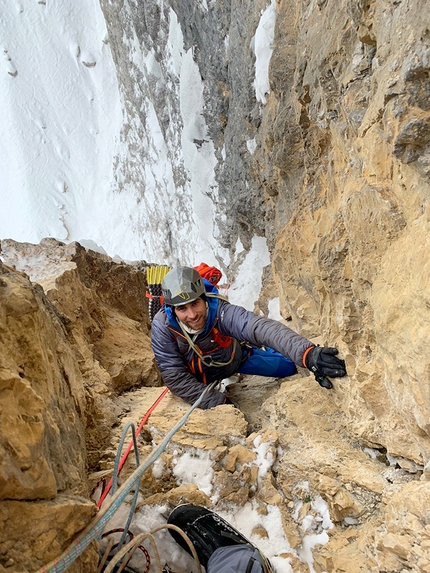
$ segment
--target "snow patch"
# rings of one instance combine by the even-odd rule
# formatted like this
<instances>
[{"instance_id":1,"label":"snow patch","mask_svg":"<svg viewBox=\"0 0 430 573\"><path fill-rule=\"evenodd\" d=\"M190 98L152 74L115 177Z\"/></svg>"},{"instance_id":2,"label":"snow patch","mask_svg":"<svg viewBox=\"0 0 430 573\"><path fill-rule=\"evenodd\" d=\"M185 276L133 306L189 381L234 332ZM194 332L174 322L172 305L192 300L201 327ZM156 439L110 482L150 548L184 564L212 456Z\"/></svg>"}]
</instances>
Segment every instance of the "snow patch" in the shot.
<instances>
[{"instance_id":1,"label":"snow patch","mask_svg":"<svg viewBox=\"0 0 430 573\"><path fill-rule=\"evenodd\" d=\"M235 281L231 286L229 290L229 299L231 303L242 306L247 309L252 311L259 296L262 286L262 274L264 267L270 263L270 256L267 245L266 239L263 237L253 236L251 249L238 269L238 273Z\"/></svg>"},{"instance_id":2,"label":"snow patch","mask_svg":"<svg viewBox=\"0 0 430 573\"><path fill-rule=\"evenodd\" d=\"M274 320L282 320L283 317L280 313L280 302L279 297L276 297L268 301L268 318L270 318Z\"/></svg>"},{"instance_id":3,"label":"snow patch","mask_svg":"<svg viewBox=\"0 0 430 573\"><path fill-rule=\"evenodd\" d=\"M255 138L254 139L248 140L246 141L247 148L250 154L253 155L257 147L257 144Z\"/></svg>"},{"instance_id":4,"label":"snow patch","mask_svg":"<svg viewBox=\"0 0 430 573\"><path fill-rule=\"evenodd\" d=\"M271 0L271 4L263 11L256 30L255 35L251 41L251 47L255 54L255 79L253 83L255 90L257 101L266 104L266 94L270 93L269 72L269 65L273 50L273 46L276 17L276 0Z\"/></svg>"},{"instance_id":5,"label":"snow patch","mask_svg":"<svg viewBox=\"0 0 430 573\"><path fill-rule=\"evenodd\" d=\"M198 488L209 496L212 492L212 481L214 473L212 466L212 462L210 458L210 452L206 452L201 450L195 450L183 453L180 457L175 459L173 473L179 484L196 484Z\"/></svg>"}]
</instances>

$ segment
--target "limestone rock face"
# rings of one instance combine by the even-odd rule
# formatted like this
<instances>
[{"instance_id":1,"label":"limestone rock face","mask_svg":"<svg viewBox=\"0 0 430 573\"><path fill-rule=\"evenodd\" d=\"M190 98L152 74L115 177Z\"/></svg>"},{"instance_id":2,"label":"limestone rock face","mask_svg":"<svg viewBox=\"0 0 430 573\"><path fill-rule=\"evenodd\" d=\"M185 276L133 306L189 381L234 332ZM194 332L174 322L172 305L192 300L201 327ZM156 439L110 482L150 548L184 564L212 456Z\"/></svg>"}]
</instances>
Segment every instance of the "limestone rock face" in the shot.
<instances>
[{"instance_id":1,"label":"limestone rock face","mask_svg":"<svg viewBox=\"0 0 430 573\"><path fill-rule=\"evenodd\" d=\"M88 492L101 477L111 477L123 428L133 423L136 427L165 389L157 387L148 340L147 303L141 292L145 287L141 270L74 245L67 246L48 239L38 246L2 241L2 260L27 270L34 282L23 272L1 263L0 299L1 367L1 443L0 564L6 571L35 571L65 551L76 534L93 519L97 509ZM428 571L429 524L428 520L429 470L414 461L414 456L396 458L385 449L357 436L355 423L333 391L323 390L303 368L298 374L283 381L248 376L227 388L235 407L227 404L208 411L195 410L171 439L155 462L143 474L139 485L140 495L129 529L135 534L147 531L146 512L158 509L163 518L178 504L187 502L207 506L226 516L253 514L245 533L277 562L287 559L294 571L308 572L310 544L314 571L336 573L403 572L405 563L412 564L417 573ZM143 464L184 416L190 406L168 393L161 401L138 436L139 460ZM95 571L98 557L91 543L69 569L77 573ZM120 488L137 468L133 454L128 457L117 482ZM108 529L124 526L129 499L110 519ZM347 380L338 380L338 387L354 402L354 385ZM118 372L132 372L127 384L117 384ZM274 537L273 520L278 524Z\"/></svg>"},{"instance_id":2,"label":"limestone rock face","mask_svg":"<svg viewBox=\"0 0 430 573\"><path fill-rule=\"evenodd\" d=\"M40 500L32 502L2 501L0 505L0 522L1 528L0 545L2 553L1 571L13 571L19 573L25 573L36 570L40 567L54 560L60 553L68 548L72 539L85 527L96 512L95 504L85 497L68 495L60 495L50 501ZM73 573L92 573L97 569L98 555L95 545L91 547L67 569Z\"/></svg>"},{"instance_id":3,"label":"limestone rock face","mask_svg":"<svg viewBox=\"0 0 430 573\"><path fill-rule=\"evenodd\" d=\"M85 401L82 377L67 341L64 328L40 286L33 286L24 274L15 272L1 263L1 321L2 413L1 498L18 500L56 497L56 493L75 486L82 489L82 482L85 478L85 443L84 439Z\"/></svg>"},{"instance_id":4,"label":"limestone rock face","mask_svg":"<svg viewBox=\"0 0 430 573\"><path fill-rule=\"evenodd\" d=\"M67 245L51 239L45 239L38 245L22 244L6 240L1 241L3 261L27 273L31 280L41 285L63 324L83 379L85 390L85 406L81 410L86 413L86 428L89 466L97 464L117 414L110 396L140 385L156 385L160 383L150 348L148 311L145 297L146 285L144 273L129 265L112 261L109 257L83 248L77 242Z\"/></svg>"},{"instance_id":5,"label":"limestone rock face","mask_svg":"<svg viewBox=\"0 0 430 573\"><path fill-rule=\"evenodd\" d=\"M32 285L26 276L0 263L0 417L1 421L0 444L0 541L1 565L16 571L34 570L45 563L53 539L63 527L58 514L59 498L67 492L69 497L60 503L69 514L65 539L58 541L58 547L64 547L68 539L83 527L95 510L82 496L87 495L85 427L87 416L83 378L59 316L39 285ZM93 552L85 558L93 564L96 556ZM86 570L77 566L76 571Z\"/></svg>"},{"instance_id":6,"label":"limestone rock face","mask_svg":"<svg viewBox=\"0 0 430 573\"><path fill-rule=\"evenodd\" d=\"M336 398L351 419L351 426L359 438L388 449L393 455L412 459L423 466L429 458L429 364L427 356L430 287L428 278L429 216L428 141L417 132L428 120L428 59L428 36L429 16L418 2L342 2L294 3L280 0L270 72L271 92L255 137L258 145L252 161L265 193L266 234L273 248L272 267L284 317L292 316L301 332L311 338L322 334L321 344L337 345L346 357L350 379L347 392L343 383L335 384ZM254 207L261 201L255 194ZM416 136L407 139L411 129Z\"/></svg>"},{"instance_id":7,"label":"limestone rock face","mask_svg":"<svg viewBox=\"0 0 430 573\"><path fill-rule=\"evenodd\" d=\"M163 454L144 475L140 485L142 497L131 524L131 530L136 534L145 530L143 517L147 507L161 506L165 515L180 503L193 503L211 508L218 512L257 509L250 533L253 542L262 545L262 539L279 549L274 559L287 558L294 571L308 571L305 549L313 538L327 536L326 540L312 549L314 571L366 573L385 571L402 572L405 563L412 564L416 572L425 572L430 564L428 553L429 534L428 511L429 482L421 472L401 469L396 463L388 464L387 458L360 444L348 433L348 418L332 400L332 393L318 387L311 377L299 374L269 390L267 398L263 398L267 379L249 376L229 389L229 395L241 410L228 405L205 411L194 411L185 424L172 438ZM188 406L168 393L157 407L139 438L140 452L145 460L186 413ZM103 468L111 468L122 429L131 422L136 423L161 393L157 388L142 388L121 396L120 402L130 413L121 420L112 443L113 449L106 452ZM269 514L281 518L275 540L264 519ZM120 477L120 484L135 470L135 461L129 458ZM110 521L110 528L121 527L125 520L125 513L120 513ZM323 514L326 505L330 519Z\"/></svg>"},{"instance_id":8,"label":"limestone rock face","mask_svg":"<svg viewBox=\"0 0 430 573\"><path fill-rule=\"evenodd\" d=\"M271 90L256 139L259 144L253 157L265 186L267 231L273 247L272 267L284 317L290 316L307 337L321 336L319 343L338 346L348 362L349 383L335 383L335 399L349 417L351 428L361 440L386 448L392 455L410 459L423 466L429 458L429 362L427 358L430 284L428 278L429 228L429 150L425 127L429 119L429 82L428 39L429 15L418 2L342 2L293 3L281 0L277 4L278 14L270 72Z\"/></svg>"},{"instance_id":9,"label":"limestone rock face","mask_svg":"<svg viewBox=\"0 0 430 573\"><path fill-rule=\"evenodd\" d=\"M213 208L218 227L217 241L231 250L230 274L243 257L235 251L239 238L246 252L255 234L266 236L271 253L271 269L264 275L274 287L267 290L267 297L280 296L281 313L309 338L319 337L321 344L337 345L347 360L349 376L348 393L341 384L335 384L335 398L349 417L356 438L388 450L392 454L424 466L429 459L430 367L428 359L429 333L429 167L429 12L420 0L396 1L277 0L273 4L277 14L269 72L270 93L265 94L266 103L256 100L256 56L253 48L257 26L269 2L202 2L173 0L141 7L121 2L102 2L129 121L140 126L142 139L145 125L144 100L150 98L165 140L179 147L180 133L171 133L171 126L181 124L175 81L165 63L171 56L168 38L170 26L180 25L184 50L192 50L204 87L204 119L215 148L219 200ZM156 59L158 74L136 81L143 73L127 52L135 37L140 41L144 55ZM141 151L136 140L129 144L131 158ZM175 171L178 190L183 183L183 171ZM139 177L138 170L127 168L129 178ZM182 205L181 213L189 213L188 206Z\"/></svg>"},{"instance_id":10,"label":"limestone rock face","mask_svg":"<svg viewBox=\"0 0 430 573\"><path fill-rule=\"evenodd\" d=\"M78 244L66 246L53 240L45 240L39 245L28 245L7 241L1 241L0 284L0 508L2 523L0 541L1 564L16 571L34 570L54 557L66 547L71 537L84 526L97 510L89 500L88 470L99 462L120 411L112 399L117 393L136 386L160 384L150 349L144 273L131 266L113 262L110 258L84 249ZM97 554L91 549L74 565L76 571L94 571Z\"/></svg>"}]
</instances>

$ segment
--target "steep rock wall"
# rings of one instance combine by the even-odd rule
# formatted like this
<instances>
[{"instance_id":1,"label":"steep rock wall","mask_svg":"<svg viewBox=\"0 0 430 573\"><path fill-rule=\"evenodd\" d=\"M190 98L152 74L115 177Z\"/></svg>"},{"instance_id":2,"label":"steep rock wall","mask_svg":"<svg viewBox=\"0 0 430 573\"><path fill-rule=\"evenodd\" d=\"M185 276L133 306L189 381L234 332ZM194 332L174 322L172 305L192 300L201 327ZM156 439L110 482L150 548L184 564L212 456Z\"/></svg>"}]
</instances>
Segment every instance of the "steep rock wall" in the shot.
<instances>
[{"instance_id":1,"label":"steep rock wall","mask_svg":"<svg viewBox=\"0 0 430 573\"><path fill-rule=\"evenodd\" d=\"M160 380L150 348L148 308L145 296L146 282L144 272L136 267L113 261L110 257L83 248L77 243L65 244L52 239L45 239L38 245L22 244L9 240L1 240L1 257L4 262L27 273L31 280L40 284L62 321L84 382L85 390L85 407L80 409L87 412L85 426L89 468L97 467L102 449L118 414L112 401L112 396L139 385L159 385Z\"/></svg>"},{"instance_id":2,"label":"steep rock wall","mask_svg":"<svg viewBox=\"0 0 430 573\"><path fill-rule=\"evenodd\" d=\"M428 328L430 287L428 276L429 229L428 129L429 115L429 15L418 2L323 2L311 3L280 2L274 55L271 62L271 96L265 113L256 158L261 174L279 172L274 185L266 190L273 250L272 267L286 315L291 313L309 336L323 333L323 343L337 344L347 359L350 381L336 383L335 398L351 419L351 426L360 438L420 464L429 460L429 364L425 353L430 341Z\"/></svg>"},{"instance_id":3,"label":"steep rock wall","mask_svg":"<svg viewBox=\"0 0 430 573\"><path fill-rule=\"evenodd\" d=\"M117 395L136 386L160 384L150 347L145 275L143 271L81 247L75 243L68 245L47 238L38 245L22 244L9 240L1 240L0 285L0 534L0 568L15 571L34 571L57 556L96 513L96 507L89 497L88 472L97 468L122 410L114 402ZM91 547L69 570L78 572L93 571L97 568L97 553Z\"/></svg>"},{"instance_id":4,"label":"steep rock wall","mask_svg":"<svg viewBox=\"0 0 430 573\"><path fill-rule=\"evenodd\" d=\"M87 417L83 379L59 316L38 285L33 286L26 276L0 263L0 417L1 421L0 444L0 566L2 570L25 571L34 570L52 559L68 545L71 537L81 530L95 512L95 506L87 500L88 488L86 473L86 449L84 428ZM73 566L73 571L92 571L97 562L97 554L91 550Z\"/></svg>"},{"instance_id":5,"label":"steep rock wall","mask_svg":"<svg viewBox=\"0 0 430 573\"><path fill-rule=\"evenodd\" d=\"M266 104L257 101L255 89L255 54L251 45L266 2L172 2L160 1L139 7L133 3L102 3L128 108L141 106L133 91L145 89L145 96L151 98L165 141L179 141L179 135L169 133L168 114L176 114L176 125L181 125L176 78L165 67L165 57L172 55L169 37L173 20L180 25L185 50L191 50L204 86L204 118L215 146L218 196L212 197L219 230L218 242L230 250L229 272L233 275L240 258L235 253L237 238L247 250L254 234L266 235L273 259L266 296L280 296L282 314L309 338L318 336L322 344L337 345L346 358L350 377L335 384L334 397L348 415L357 438L424 466L430 458L429 425L429 362L427 358L430 285L428 278L429 227L429 13L418 0L305 1L278 0L276 26L269 72L270 88ZM123 22L129 38L139 42L146 58L154 57L161 71L156 82L135 74L134 64L127 70L130 40L121 35ZM190 214L191 205L180 205L183 223Z\"/></svg>"}]
</instances>

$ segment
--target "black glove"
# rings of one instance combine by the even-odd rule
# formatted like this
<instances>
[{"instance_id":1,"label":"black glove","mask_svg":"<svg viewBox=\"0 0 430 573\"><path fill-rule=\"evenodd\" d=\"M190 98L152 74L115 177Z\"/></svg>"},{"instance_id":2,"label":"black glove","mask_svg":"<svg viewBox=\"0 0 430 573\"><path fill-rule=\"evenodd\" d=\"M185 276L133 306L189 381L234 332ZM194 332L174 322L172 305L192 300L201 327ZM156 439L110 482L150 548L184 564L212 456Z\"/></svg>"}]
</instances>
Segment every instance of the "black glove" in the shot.
<instances>
[{"instance_id":1,"label":"black glove","mask_svg":"<svg viewBox=\"0 0 430 573\"><path fill-rule=\"evenodd\" d=\"M325 376L319 373L315 373L315 378L321 387L328 389L332 389L333 387L333 385L331 381Z\"/></svg>"},{"instance_id":2,"label":"black glove","mask_svg":"<svg viewBox=\"0 0 430 573\"><path fill-rule=\"evenodd\" d=\"M336 357L338 353L338 348L314 346L307 354L305 360L305 366L315 374L316 376L319 375L335 377L341 377L346 375L345 361ZM316 380L320 383L318 379Z\"/></svg>"}]
</instances>

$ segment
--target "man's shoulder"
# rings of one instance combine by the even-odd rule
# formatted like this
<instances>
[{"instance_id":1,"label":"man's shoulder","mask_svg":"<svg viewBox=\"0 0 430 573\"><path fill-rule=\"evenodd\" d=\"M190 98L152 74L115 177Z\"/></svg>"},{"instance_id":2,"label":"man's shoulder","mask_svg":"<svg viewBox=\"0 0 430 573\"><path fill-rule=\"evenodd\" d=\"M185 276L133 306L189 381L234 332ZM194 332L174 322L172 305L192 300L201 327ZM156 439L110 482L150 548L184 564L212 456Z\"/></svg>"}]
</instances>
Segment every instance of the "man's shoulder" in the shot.
<instances>
[{"instance_id":1,"label":"man's shoulder","mask_svg":"<svg viewBox=\"0 0 430 573\"><path fill-rule=\"evenodd\" d=\"M236 321L237 320L244 319L249 320L249 318L256 315L243 307L220 299L217 314L219 319L222 321L226 318Z\"/></svg>"},{"instance_id":2,"label":"man's shoulder","mask_svg":"<svg viewBox=\"0 0 430 573\"><path fill-rule=\"evenodd\" d=\"M156 341L159 343L164 344L169 342L174 339L174 333L177 331L170 325L168 317L164 311L160 309L154 317L151 326L151 338L153 342Z\"/></svg>"},{"instance_id":3,"label":"man's shoulder","mask_svg":"<svg viewBox=\"0 0 430 573\"><path fill-rule=\"evenodd\" d=\"M160 333L165 332L169 332L170 323L169 318L167 314L163 308L157 312L152 321L151 328L153 334L155 332Z\"/></svg>"},{"instance_id":4,"label":"man's shoulder","mask_svg":"<svg viewBox=\"0 0 430 573\"><path fill-rule=\"evenodd\" d=\"M224 299L215 299L217 300L216 305L217 303L217 315L220 315L221 312L224 312L232 307L234 307L234 305L231 305L228 301L223 298Z\"/></svg>"},{"instance_id":5,"label":"man's shoulder","mask_svg":"<svg viewBox=\"0 0 430 573\"><path fill-rule=\"evenodd\" d=\"M153 324L156 323L164 323L164 325L167 321L167 317L165 312L163 308L161 308L155 315L153 319Z\"/></svg>"}]
</instances>

